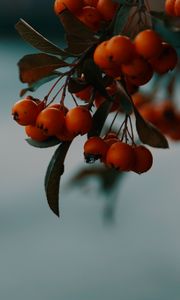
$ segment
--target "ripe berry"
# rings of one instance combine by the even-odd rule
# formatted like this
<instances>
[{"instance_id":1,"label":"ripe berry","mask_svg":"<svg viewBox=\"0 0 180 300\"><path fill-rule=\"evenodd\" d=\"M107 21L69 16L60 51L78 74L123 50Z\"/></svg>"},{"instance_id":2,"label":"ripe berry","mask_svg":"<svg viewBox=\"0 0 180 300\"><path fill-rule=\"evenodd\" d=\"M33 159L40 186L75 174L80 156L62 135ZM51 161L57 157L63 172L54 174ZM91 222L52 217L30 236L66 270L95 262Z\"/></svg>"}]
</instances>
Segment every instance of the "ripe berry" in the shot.
<instances>
[{"instance_id":1,"label":"ripe berry","mask_svg":"<svg viewBox=\"0 0 180 300\"><path fill-rule=\"evenodd\" d=\"M92 117L88 109L82 106L78 106L69 110L65 117L66 126L69 132L71 132L72 134L79 135L77 134L83 135L89 132L92 126Z\"/></svg>"},{"instance_id":2,"label":"ripe berry","mask_svg":"<svg viewBox=\"0 0 180 300\"><path fill-rule=\"evenodd\" d=\"M120 171L128 171L132 170L133 167L135 162L135 155L133 147L123 142L116 142L111 145L107 153L106 158L106 163L107 165L115 168Z\"/></svg>"},{"instance_id":3,"label":"ripe berry","mask_svg":"<svg viewBox=\"0 0 180 300\"><path fill-rule=\"evenodd\" d=\"M134 40L135 47L138 54L142 55L143 57L147 59L158 56L161 53L162 49L162 41L160 36L154 30L148 29L143 31L142 31L139 33L137 35Z\"/></svg>"},{"instance_id":4,"label":"ripe berry","mask_svg":"<svg viewBox=\"0 0 180 300\"><path fill-rule=\"evenodd\" d=\"M12 108L12 114L15 121L19 124L24 126L26 125L35 124L36 120L37 117L39 113L38 104L34 101L28 98L26 99L27 98L20 100L15 103Z\"/></svg>"},{"instance_id":5,"label":"ripe berry","mask_svg":"<svg viewBox=\"0 0 180 300\"><path fill-rule=\"evenodd\" d=\"M146 172L152 167L153 161L153 157L150 151L145 146L141 145L139 146L135 146L134 148L135 158L135 162L132 170L135 172L140 174Z\"/></svg>"},{"instance_id":6,"label":"ripe berry","mask_svg":"<svg viewBox=\"0 0 180 300\"><path fill-rule=\"evenodd\" d=\"M103 160L105 159L108 148L109 148L107 143L101 138L97 136L95 136L90 138L85 142L84 147L84 155L86 162L94 162L94 160L98 159Z\"/></svg>"},{"instance_id":7,"label":"ripe berry","mask_svg":"<svg viewBox=\"0 0 180 300\"><path fill-rule=\"evenodd\" d=\"M109 21L112 20L115 14L118 7L118 4L116 3L112 0L98 0L97 5L97 9L100 13L105 21Z\"/></svg>"},{"instance_id":8,"label":"ripe berry","mask_svg":"<svg viewBox=\"0 0 180 300\"><path fill-rule=\"evenodd\" d=\"M68 9L74 14L75 14L82 8L83 4L83 0L55 0L54 5L54 11L57 15L61 13L63 10L67 8Z\"/></svg>"},{"instance_id":9,"label":"ripe berry","mask_svg":"<svg viewBox=\"0 0 180 300\"><path fill-rule=\"evenodd\" d=\"M48 107L43 110L40 113L37 118L36 122L36 126L42 130L44 134L48 135L49 136L54 136L58 134L63 128L65 120L64 113L64 112L54 107Z\"/></svg>"},{"instance_id":10,"label":"ripe berry","mask_svg":"<svg viewBox=\"0 0 180 300\"><path fill-rule=\"evenodd\" d=\"M25 127L25 131L27 135L28 136L32 139L36 141L41 141L39 142L47 140L48 136L47 138L47 135L44 135L42 131L34 125L28 125L26 126Z\"/></svg>"},{"instance_id":11,"label":"ripe berry","mask_svg":"<svg viewBox=\"0 0 180 300\"><path fill-rule=\"evenodd\" d=\"M79 20L83 23L93 31L98 31L100 27L101 16L97 9L95 7L91 6L84 6L81 10L77 16Z\"/></svg>"}]
</instances>

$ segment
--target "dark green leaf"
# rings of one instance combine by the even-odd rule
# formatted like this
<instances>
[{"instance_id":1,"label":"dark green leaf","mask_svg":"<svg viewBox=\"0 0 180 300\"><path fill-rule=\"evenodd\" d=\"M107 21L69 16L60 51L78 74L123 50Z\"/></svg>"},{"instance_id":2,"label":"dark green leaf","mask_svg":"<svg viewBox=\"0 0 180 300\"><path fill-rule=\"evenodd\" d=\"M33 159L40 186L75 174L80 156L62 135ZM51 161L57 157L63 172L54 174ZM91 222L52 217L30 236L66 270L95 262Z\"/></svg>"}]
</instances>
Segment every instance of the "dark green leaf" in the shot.
<instances>
[{"instance_id":1,"label":"dark green leaf","mask_svg":"<svg viewBox=\"0 0 180 300\"><path fill-rule=\"evenodd\" d=\"M144 120L134 105L134 111L136 119L136 127L140 140L145 144L149 145L153 147L162 148L168 148L169 146L167 141L164 135L155 127L150 123Z\"/></svg>"},{"instance_id":2,"label":"dark green leaf","mask_svg":"<svg viewBox=\"0 0 180 300\"><path fill-rule=\"evenodd\" d=\"M110 97L105 88L105 84L103 80L101 71L98 66L94 63L93 59L89 58L85 60L82 67L82 71L84 75L86 82L87 82L93 86L99 93L110 101L112 101L111 97Z\"/></svg>"},{"instance_id":3,"label":"dark green leaf","mask_svg":"<svg viewBox=\"0 0 180 300\"><path fill-rule=\"evenodd\" d=\"M82 90L88 86L87 82L80 80L76 78L72 78L72 76L69 80L68 85L68 91L71 93L76 93Z\"/></svg>"},{"instance_id":4,"label":"dark green leaf","mask_svg":"<svg viewBox=\"0 0 180 300\"><path fill-rule=\"evenodd\" d=\"M59 144L60 142L60 140L54 137L50 138L52 137L48 138L47 140L41 142L33 140L34 139L28 138L26 139L27 143L34 147L39 148L47 148L52 147Z\"/></svg>"},{"instance_id":5,"label":"dark green leaf","mask_svg":"<svg viewBox=\"0 0 180 300\"><path fill-rule=\"evenodd\" d=\"M20 97L23 97L28 91L32 92L36 91L39 87L48 82L60 76L60 74L55 72L54 72L48 76L41 79L37 81L30 84L28 84L28 87L21 90L20 93Z\"/></svg>"},{"instance_id":6,"label":"dark green leaf","mask_svg":"<svg viewBox=\"0 0 180 300\"><path fill-rule=\"evenodd\" d=\"M90 47L96 42L97 42L97 39L92 31L74 16L70 11L66 9L59 16L61 22L65 30L66 34L67 44L68 42L68 47L66 50L76 55L80 55L81 54Z\"/></svg>"},{"instance_id":7,"label":"dark green leaf","mask_svg":"<svg viewBox=\"0 0 180 300\"><path fill-rule=\"evenodd\" d=\"M129 5L125 5L121 7L120 8L118 11L114 24L114 28L113 35L117 35L122 33L125 26L127 22L128 18L131 8L131 6Z\"/></svg>"},{"instance_id":8,"label":"dark green leaf","mask_svg":"<svg viewBox=\"0 0 180 300\"><path fill-rule=\"evenodd\" d=\"M67 153L70 146L71 142L63 142L56 150L48 166L45 178L45 190L48 203L51 210L58 216L59 216L59 193L60 179L62 175L64 172L64 161Z\"/></svg>"},{"instance_id":9,"label":"dark green leaf","mask_svg":"<svg viewBox=\"0 0 180 300\"><path fill-rule=\"evenodd\" d=\"M34 54L26 55L18 62L20 77L20 78L22 82L31 83L35 82L45 77L53 72L54 70L59 68L68 66L69 65L65 62L54 56L49 55L44 53L37 53L39 54Z\"/></svg>"},{"instance_id":10,"label":"dark green leaf","mask_svg":"<svg viewBox=\"0 0 180 300\"><path fill-rule=\"evenodd\" d=\"M120 103L122 107L124 112L127 114L131 114L133 110L133 105L130 97L127 93L125 89L121 83L119 82L117 82L117 85L120 99Z\"/></svg>"},{"instance_id":11,"label":"dark green leaf","mask_svg":"<svg viewBox=\"0 0 180 300\"><path fill-rule=\"evenodd\" d=\"M105 100L100 106L95 113L93 117L93 127L89 133L88 132L88 137L95 136L99 136L106 120L108 115L110 111L112 106L112 102Z\"/></svg>"},{"instance_id":12,"label":"dark green leaf","mask_svg":"<svg viewBox=\"0 0 180 300\"><path fill-rule=\"evenodd\" d=\"M174 31L170 30L172 29L167 27L166 23L165 23L162 21L155 18L153 18L153 24L154 28L160 35L163 39L165 41L171 44L177 50L179 55L180 55L180 32L176 31L172 32Z\"/></svg>"},{"instance_id":13,"label":"dark green leaf","mask_svg":"<svg viewBox=\"0 0 180 300\"><path fill-rule=\"evenodd\" d=\"M15 27L18 32L23 39L30 44L35 48L43 52L48 53L55 55L61 56L63 58L67 58L72 55L67 52L63 50L54 44L52 43L38 32L33 28L26 22L22 19L21 19L16 23Z\"/></svg>"}]
</instances>

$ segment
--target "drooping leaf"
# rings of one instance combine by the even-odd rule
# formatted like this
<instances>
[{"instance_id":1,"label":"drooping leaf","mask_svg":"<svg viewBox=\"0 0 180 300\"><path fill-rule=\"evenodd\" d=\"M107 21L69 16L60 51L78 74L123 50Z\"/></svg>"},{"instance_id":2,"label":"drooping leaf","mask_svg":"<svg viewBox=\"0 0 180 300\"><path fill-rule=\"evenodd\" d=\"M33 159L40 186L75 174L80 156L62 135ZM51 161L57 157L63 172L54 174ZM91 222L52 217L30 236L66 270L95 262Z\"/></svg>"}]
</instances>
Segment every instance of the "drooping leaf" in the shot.
<instances>
[{"instance_id":1,"label":"drooping leaf","mask_svg":"<svg viewBox=\"0 0 180 300\"><path fill-rule=\"evenodd\" d=\"M82 90L86 87L88 86L87 82L80 80L76 78L71 77L69 80L68 85L68 91L71 93L76 93Z\"/></svg>"},{"instance_id":2,"label":"drooping leaf","mask_svg":"<svg viewBox=\"0 0 180 300\"><path fill-rule=\"evenodd\" d=\"M88 132L88 137L95 136L99 136L106 120L108 115L110 111L112 106L112 102L105 100L96 111L94 115L93 116L93 126L89 133Z\"/></svg>"},{"instance_id":3,"label":"drooping leaf","mask_svg":"<svg viewBox=\"0 0 180 300\"><path fill-rule=\"evenodd\" d=\"M83 63L82 69L86 82L93 86L99 93L110 101L112 101L111 97L109 95L106 90L104 81L102 75L101 71L98 66L94 63L93 59L89 58L87 58Z\"/></svg>"},{"instance_id":4,"label":"drooping leaf","mask_svg":"<svg viewBox=\"0 0 180 300\"><path fill-rule=\"evenodd\" d=\"M59 72L54 72L48 76L41 79L35 82L28 84L28 87L21 90L20 93L20 97L23 97L26 93L30 91L31 92L32 92L36 91L39 87L48 82L55 79L56 78L60 76Z\"/></svg>"},{"instance_id":5,"label":"drooping leaf","mask_svg":"<svg viewBox=\"0 0 180 300\"><path fill-rule=\"evenodd\" d=\"M121 83L119 82L117 82L117 86L120 99L120 103L122 107L124 112L129 115L130 114L132 113L133 109L133 105L131 100L125 89Z\"/></svg>"},{"instance_id":6,"label":"drooping leaf","mask_svg":"<svg viewBox=\"0 0 180 300\"><path fill-rule=\"evenodd\" d=\"M63 142L56 150L48 166L45 178L45 189L47 200L48 203L51 210L58 216L59 216L59 195L60 179L61 177L64 172L64 161L67 153L70 146L71 142Z\"/></svg>"},{"instance_id":7,"label":"drooping leaf","mask_svg":"<svg viewBox=\"0 0 180 300\"><path fill-rule=\"evenodd\" d=\"M28 138L26 139L27 143L32 146L38 148L47 148L52 147L61 143L60 140L54 137L51 137L46 140L41 142L33 140L34 139Z\"/></svg>"},{"instance_id":8,"label":"drooping leaf","mask_svg":"<svg viewBox=\"0 0 180 300\"><path fill-rule=\"evenodd\" d=\"M131 9L131 6L129 5L125 5L121 6L117 13L116 19L115 19L114 23L113 27L114 25L113 35L117 35L122 33L128 19L129 14ZM119 2L118 0L117 2Z\"/></svg>"},{"instance_id":9,"label":"drooping leaf","mask_svg":"<svg viewBox=\"0 0 180 300\"><path fill-rule=\"evenodd\" d=\"M138 111L134 105L134 111L136 119L136 127L138 135L141 141L145 144L149 145L153 147L162 148L167 148L169 147L168 142L164 135L154 126L150 123L146 121L145 121Z\"/></svg>"},{"instance_id":10,"label":"drooping leaf","mask_svg":"<svg viewBox=\"0 0 180 300\"><path fill-rule=\"evenodd\" d=\"M168 24L159 19L155 18L153 18L153 24L154 28L160 35L164 41L170 43L177 51L180 56L180 31L176 30L172 31L172 28L169 26L166 25Z\"/></svg>"},{"instance_id":11,"label":"drooping leaf","mask_svg":"<svg viewBox=\"0 0 180 300\"><path fill-rule=\"evenodd\" d=\"M23 39L30 44L35 48L43 52L48 53L55 55L57 55L63 58L67 58L73 55L69 55L71 54L64 50L63 50L51 42L43 36L33 28L25 21L22 19L21 19L16 23L15 27L18 32Z\"/></svg>"},{"instance_id":12,"label":"drooping leaf","mask_svg":"<svg viewBox=\"0 0 180 300\"><path fill-rule=\"evenodd\" d=\"M60 59L54 56L49 55L44 53L37 53L39 54L34 54L26 55L18 62L20 78L22 82L27 83L33 83L45 77L53 72L54 70L59 68L68 66L68 64Z\"/></svg>"},{"instance_id":13,"label":"drooping leaf","mask_svg":"<svg viewBox=\"0 0 180 300\"><path fill-rule=\"evenodd\" d=\"M73 15L69 10L65 9L59 16L61 22L65 30L67 43L68 44L67 51L74 54L75 55L79 55L81 54L90 47L96 42L97 42L97 38L93 32L86 26Z\"/></svg>"},{"instance_id":14,"label":"drooping leaf","mask_svg":"<svg viewBox=\"0 0 180 300\"><path fill-rule=\"evenodd\" d=\"M173 17L169 16L163 11L164 12L160 11L151 11L151 14L154 20L155 21L157 22L158 20L163 22L167 28L173 32L180 32L180 21L179 17L175 17L175 16Z\"/></svg>"}]
</instances>

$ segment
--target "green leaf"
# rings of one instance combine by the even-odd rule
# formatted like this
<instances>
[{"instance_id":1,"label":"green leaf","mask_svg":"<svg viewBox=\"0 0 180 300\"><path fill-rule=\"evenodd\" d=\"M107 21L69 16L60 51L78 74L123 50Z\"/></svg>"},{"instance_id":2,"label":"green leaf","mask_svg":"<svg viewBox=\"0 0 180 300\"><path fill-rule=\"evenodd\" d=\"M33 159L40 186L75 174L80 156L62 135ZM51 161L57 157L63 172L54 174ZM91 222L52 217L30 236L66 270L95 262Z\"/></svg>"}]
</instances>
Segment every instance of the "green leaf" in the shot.
<instances>
[{"instance_id":1,"label":"green leaf","mask_svg":"<svg viewBox=\"0 0 180 300\"><path fill-rule=\"evenodd\" d=\"M69 148L71 144L71 142L63 142L56 150L48 166L45 178L45 190L48 203L51 210L58 216L59 216L59 193L60 179L61 177L64 172L64 161Z\"/></svg>"},{"instance_id":2,"label":"green leaf","mask_svg":"<svg viewBox=\"0 0 180 300\"><path fill-rule=\"evenodd\" d=\"M163 39L165 41L171 44L177 50L179 55L180 55L180 31L172 31L170 27L167 27L167 23L166 23L162 21L157 19L158 18L153 18L153 24L154 28L160 35Z\"/></svg>"},{"instance_id":3,"label":"green leaf","mask_svg":"<svg viewBox=\"0 0 180 300\"><path fill-rule=\"evenodd\" d=\"M48 82L55 79L56 78L60 76L60 73L58 72L54 72L48 76L41 79L35 82L28 84L28 87L21 90L20 93L20 97L23 97L26 93L30 91L31 92L32 92L36 91L39 87Z\"/></svg>"},{"instance_id":4,"label":"green leaf","mask_svg":"<svg viewBox=\"0 0 180 300\"><path fill-rule=\"evenodd\" d=\"M118 10L117 14L114 24L114 28L113 35L116 35L121 34L125 26L128 19L129 14L131 9L131 6L129 5L124 5ZM116 1L119 2L120 4L120 1Z\"/></svg>"},{"instance_id":5,"label":"green leaf","mask_svg":"<svg viewBox=\"0 0 180 300\"><path fill-rule=\"evenodd\" d=\"M88 134L88 137L95 136L99 136L106 120L108 115L110 111L112 106L112 102L105 100L96 111L94 115L93 116L93 126L91 130Z\"/></svg>"},{"instance_id":6,"label":"green leaf","mask_svg":"<svg viewBox=\"0 0 180 300\"><path fill-rule=\"evenodd\" d=\"M117 81L117 86L119 94L120 99L120 103L122 107L124 112L129 115L130 114L132 113L133 109L133 105L132 101L130 97L121 83Z\"/></svg>"},{"instance_id":7,"label":"green leaf","mask_svg":"<svg viewBox=\"0 0 180 300\"><path fill-rule=\"evenodd\" d=\"M61 22L65 30L68 47L66 50L72 53L77 56L81 54L99 40L95 37L94 33L86 26L73 15L69 10L65 9L59 16Z\"/></svg>"},{"instance_id":8,"label":"green leaf","mask_svg":"<svg viewBox=\"0 0 180 300\"><path fill-rule=\"evenodd\" d=\"M153 147L162 148L167 148L169 147L168 142L164 135L154 126L150 123L144 120L134 105L134 111L136 119L136 127L140 140L145 144L149 145Z\"/></svg>"},{"instance_id":9,"label":"green leaf","mask_svg":"<svg viewBox=\"0 0 180 300\"><path fill-rule=\"evenodd\" d=\"M28 138L26 139L27 143L32 146L38 148L47 148L52 147L61 143L60 140L54 137L51 137L46 140L41 142L33 140L34 139Z\"/></svg>"},{"instance_id":10,"label":"green leaf","mask_svg":"<svg viewBox=\"0 0 180 300\"><path fill-rule=\"evenodd\" d=\"M44 53L37 53L39 54L34 54L26 55L18 62L20 77L21 81L24 82L29 83L33 83L43 78L52 73L54 70L59 68L68 66L68 64L62 60L54 56L49 55Z\"/></svg>"},{"instance_id":11,"label":"green leaf","mask_svg":"<svg viewBox=\"0 0 180 300\"><path fill-rule=\"evenodd\" d=\"M68 58L69 56L73 56L68 53L68 52L63 50L51 42L43 36L33 28L26 22L22 19L21 19L16 23L15 27L18 32L23 39L30 44L35 48L43 52L48 53L55 55L57 55L63 58Z\"/></svg>"}]
</instances>

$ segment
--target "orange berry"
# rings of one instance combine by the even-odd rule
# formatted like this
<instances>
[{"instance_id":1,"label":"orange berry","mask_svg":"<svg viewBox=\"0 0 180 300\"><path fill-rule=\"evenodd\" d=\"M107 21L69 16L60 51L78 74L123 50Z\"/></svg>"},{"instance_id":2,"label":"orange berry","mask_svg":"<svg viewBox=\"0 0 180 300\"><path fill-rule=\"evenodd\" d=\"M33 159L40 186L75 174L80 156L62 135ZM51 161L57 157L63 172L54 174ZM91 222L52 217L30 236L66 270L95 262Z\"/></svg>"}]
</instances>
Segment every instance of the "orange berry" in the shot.
<instances>
[{"instance_id":1,"label":"orange berry","mask_svg":"<svg viewBox=\"0 0 180 300\"><path fill-rule=\"evenodd\" d=\"M156 125L159 123L160 119L160 115L158 110L155 104L153 103L146 103L148 104L144 104L141 108L140 106L139 111L143 118L153 124Z\"/></svg>"},{"instance_id":2,"label":"orange berry","mask_svg":"<svg viewBox=\"0 0 180 300\"><path fill-rule=\"evenodd\" d=\"M96 8L92 6L84 6L81 10L77 16L79 20L83 23L93 31L98 31L100 27L101 16Z\"/></svg>"},{"instance_id":3,"label":"orange berry","mask_svg":"<svg viewBox=\"0 0 180 300\"><path fill-rule=\"evenodd\" d=\"M173 70L176 66L178 61L178 57L176 51L170 44L166 43L162 43L163 48L162 51L159 56L151 59L149 61L152 66L153 70L159 74L163 74L169 72L167 71Z\"/></svg>"},{"instance_id":4,"label":"orange berry","mask_svg":"<svg viewBox=\"0 0 180 300\"><path fill-rule=\"evenodd\" d=\"M135 47L137 52L138 53L147 59L158 56L161 53L162 49L162 41L160 36L154 30L148 29L143 31L142 31L139 33L137 35L134 40Z\"/></svg>"},{"instance_id":5,"label":"orange berry","mask_svg":"<svg viewBox=\"0 0 180 300\"><path fill-rule=\"evenodd\" d=\"M72 141L75 137L76 135L68 131L67 126L66 128L65 124L61 132L56 135L56 136L59 140L63 142L64 141Z\"/></svg>"},{"instance_id":6,"label":"orange berry","mask_svg":"<svg viewBox=\"0 0 180 300\"><path fill-rule=\"evenodd\" d=\"M170 15L171 16L175 16L175 4L176 0L166 0L165 3L165 10L166 14Z\"/></svg>"},{"instance_id":7,"label":"orange berry","mask_svg":"<svg viewBox=\"0 0 180 300\"><path fill-rule=\"evenodd\" d=\"M96 7L98 2L98 0L83 0L83 6L91 6Z\"/></svg>"},{"instance_id":8,"label":"orange berry","mask_svg":"<svg viewBox=\"0 0 180 300\"><path fill-rule=\"evenodd\" d=\"M54 107L48 107L43 110L40 113L37 118L36 122L36 126L42 130L44 134L48 135L49 136L54 136L58 134L58 133L62 131L65 121L65 119L64 112Z\"/></svg>"},{"instance_id":9,"label":"orange berry","mask_svg":"<svg viewBox=\"0 0 180 300\"><path fill-rule=\"evenodd\" d=\"M117 36L113 36L110 40L107 41L107 45L106 47L109 59L111 61L116 65L120 65L119 66L124 63L127 63L132 60L132 59L135 54L135 50L134 46L129 37L120 35L115 35Z\"/></svg>"},{"instance_id":10,"label":"orange berry","mask_svg":"<svg viewBox=\"0 0 180 300\"><path fill-rule=\"evenodd\" d=\"M84 155L86 162L93 162L98 159L99 159L102 161L105 159L108 148L109 148L107 143L100 137L96 136L92 137L91 137L85 142L84 147Z\"/></svg>"},{"instance_id":11,"label":"orange berry","mask_svg":"<svg viewBox=\"0 0 180 300\"><path fill-rule=\"evenodd\" d=\"M117 10L118 6L118 4L111 0L98 0L97 4L97 8L100 13L105 21L109 21L112 20Z\"/></svg>"},{"instance_id":12,"label":"orange berry","mask_svg":"<svg viewBox=\"0 0 180 300\"><path fill-rule=\"evenodd\" d=\"M118 170L121 171L128 171L132 170L133 167L135 162L135 157L134 148L131 146L123 142L119 142L121 141L114 143L110 146L110 147L107 153L106 158L106 164L109 166L113 167Z\"/></svg>"},{"instance_id":13,"label":"orange berry","mask_svg":"<svg viewBox=\"0 0 180 300\"><path fill-rule=\"evenodd\" d=\"M78 106L69 110L67 114L66 115L65 119L67 130L71 133L76 135L80 134L83 135L89 132L92 127L92 117L88 109L84 107L80 106Z\"/></svg>"},{"instance_id":14,"label":"orange berry","mask_svg":"<svg viewBox=\"0 0 180 300\"><path fill-rule=\"evenodd\" d=\"M83 5L83 0L55 0L54 5L54 10L56 15L59 15L63 10L67 8L68 9L74 14L78 13L82 7Z\"/></svg>"},{"instance_id":15,"label":"orange berry","mask_svg":"<svg viewBox=\"0 0 180 300\"><path fill-rule=\"evenodd\" d=\"M175 3L174 7L175 15L176 17L180 17L180 0L176 0Z\"/></svg>"},{"instance_id":16,"label":"orange berry","mask_svg":"<svg viewBox=\"0 0 180 300\"><path fill-rule=\"evenodd\" d=\"M44 135L42 131L34 125L26 125L25 127L25 131L27 135L28 136L32 139L36 141L41 141L39 142L47 140L48 137L45 135Z\"/></svg>"},{"instance_id":17,"label":"orange berry","mask_svg":"<svg viewBox=\"0 0 180 300\"><path fill-rule=\"evenodd\" d=\"M65 116L68 111L68 108L65 106L59 103L53 103L47 106L50 108L53 108L51 107L56 108L64 113Z\"/></svg>"},{"instance_id":18,"label":"orange berry","mask_svg":"<svg viewBox=\"0 0 180 300\"><path fill-rule=\"evenodd\" d=\"M135 162L132 170L135 172L140 174L146 172L152 167L153 161L153 157L150 151L145 146L141 145L139 146L135 146L134 148L135 158Z\"/></svg>"},{"instance_id":19,"label":"orange berry","mask_svg":"<svg viewBox=\"0 0 180 300\"><path fill-rule=\"evenodd\" d=\"M88 102L90 100L93 89L93 87L91 86L87 86L87 87L80 91L75 93L76 97L78 97L80 99Z\"/></svg>"},{"instance_id":20,"label":"orange berry","mask_svg":"<svg viewBox=\"0 0 180 300\"><path fill-rule=\"evenodd\" d=\"M100 43L96 48L93 56L95 64L99 66L102 69L113 69L114 65L111 60L110 61L109 55L107 51L107 45L108 41L103 41L105 42Z\"/></svg>"},{"instance_id":21,"label":"orange berry","mask_svg":"<svg viewBox=\"0 0 180 300\"><path fill-rule=\"evenodd\" d=\"M36 120L37 117L39 113L38 104L34 101L28 98L26 99L27 98L20 100L15 103L12 108L12 114L15 121L22 126L35 124Z\"/></svg>"},{"instance_id":22,"label":"orange berry","mask_svg":"<svg viewBox=\"0 0 180 300\"><path fill-rule=\"evenodd\" d=\"M133 94L132 97L133 102L136 107L139 108L143 106L145 104L149 103L151 100L151 98L147 95L143 93L137 92Z\"/></svg>"}]
</instances>

